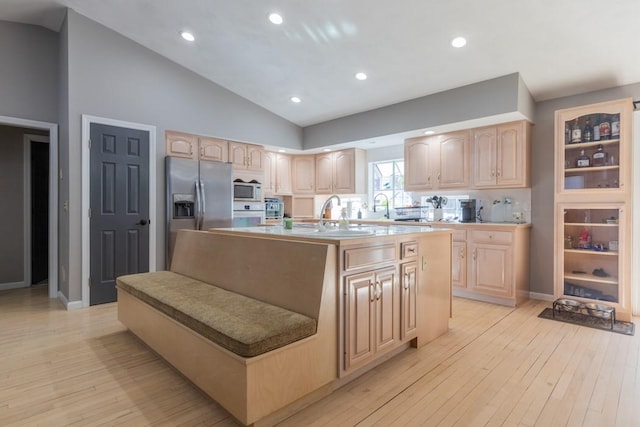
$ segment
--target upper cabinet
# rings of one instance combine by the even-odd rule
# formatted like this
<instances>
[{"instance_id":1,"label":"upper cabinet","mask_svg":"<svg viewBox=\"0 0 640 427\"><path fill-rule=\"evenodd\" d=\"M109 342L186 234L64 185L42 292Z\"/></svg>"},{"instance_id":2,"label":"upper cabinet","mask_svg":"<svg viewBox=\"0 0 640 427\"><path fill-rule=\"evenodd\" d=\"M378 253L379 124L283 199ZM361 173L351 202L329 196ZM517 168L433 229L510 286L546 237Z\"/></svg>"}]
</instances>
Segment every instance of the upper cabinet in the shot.
<instances>
[{"instance_id":1,"label":"upper cabinet","mask_svg":"<svg viewBox=\"0 0 640 427\"><path fill-rule=\"evenodd\" d=\"M172 131L166 131L165 135L166 143L166 155L169 156L213 161L228 162L228 141L220 139Z\"/></svg>"},{"instance_id":2,"label":"upper cabinet","mask_svg":"<svg viewBox=\"0 0 640 427\"><path fill-rule=\"evenodd\" d=\"M295 194L313 194L315 191L315 157L306 155L304 156L294 156L292 159L293 192Z\"/></svg>"},{"instance_id":3,"label":"upper cabinet","mask_svg":"<svg viewBox=\"0 0 640 427\"><path fill-rule=\"evenodd\" d=\"M347 149L334 152L315 155L315 180L316 194L347 194L362 193L366 192L365 185L366 157L364 151L359 149Z\"/></svg>"},{"instance_id":4,"label":"upper cabinet","mask_svg":"<svg viewBox=\"0 0 640 427\"><path fill-rule=\"evenodd\" d=\"M596 195L614 200L625 200L631 185L631 126L632 104L631 98L616 101L607 102L556 111L556 194L560 199L582 201L585 195Z\"/></svg>"},{"instance_id":5,"label":"upper cabinet","mask_svg":"<svg viewBox=\"0 0 640 427\"><path fill-rule=\"evenodd\" d=\"M292 195L292 176L291 156L286 154L271 152L264 152L264 178L262 184L262 188L265 195Z\"/></svg>"},{"instance_id":6,"label":"upper cabinet","mask_svg":"<svg viewBox=\"0 0 640 427\"><path fill-rule=\"evenodd\" d=\"M529 186L529 176L530 124L525 121L503 124L473 130L474 160L473 187L478 188L523 188Z\"/></svg>"},{"instance_id":7,"label":"upper cabinet","mask_svg":"<svg viewBox=\"0 0 640 427\"><path fill-rule=\"evenodd\" d=\"M199 153L200 159L205 160L224 162L228 162L228 148L229 144L228 141L220 139L207 137L199 137Z\"/></svg>"},{"instance_id":8,"label":"upper cabinet","mask_svg":"<svg viewBox=\"0 0 640 427\"><path fill-rule=\"evenodd\" d=\"M252 144L248 144L236 142L229 142L229 161L232 163L235 170L246 170L258 172L263 172L264 170L265 152L262 146Z\"/></svg>"},{"instance_id":9,"label":"upper cabinet","mask_svg":"<svg viewBox=\"0 0 640 427\"><path fill-rule=\"evenodd\" d=\"M466 188L470 186L470 141L469 132L465 131L427 137L413 138L405 141L405 191L419 191L437 189Z\"/></svg>"}]
</instances>

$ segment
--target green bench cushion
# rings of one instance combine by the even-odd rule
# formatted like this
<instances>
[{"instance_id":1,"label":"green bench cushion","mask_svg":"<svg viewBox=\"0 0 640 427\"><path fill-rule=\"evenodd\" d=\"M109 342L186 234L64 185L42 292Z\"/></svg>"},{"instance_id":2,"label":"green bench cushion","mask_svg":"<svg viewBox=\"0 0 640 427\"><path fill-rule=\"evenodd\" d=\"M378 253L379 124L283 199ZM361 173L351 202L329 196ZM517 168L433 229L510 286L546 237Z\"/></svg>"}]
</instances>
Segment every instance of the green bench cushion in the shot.
<instances>
[{"instance_id":1,"label":"green bench cushion","mask_svg":"<svg viewBox=\"0 0 640 427\"><path fill-rule=\"evenodd\" d=\"M221 346L243 357L252 357L278 348L316 333L316 321L304 315L232 292L220 288L170 271L162 271L122 276L117 278L117 286L172 318Z\"/></svg>"}]
</instances>

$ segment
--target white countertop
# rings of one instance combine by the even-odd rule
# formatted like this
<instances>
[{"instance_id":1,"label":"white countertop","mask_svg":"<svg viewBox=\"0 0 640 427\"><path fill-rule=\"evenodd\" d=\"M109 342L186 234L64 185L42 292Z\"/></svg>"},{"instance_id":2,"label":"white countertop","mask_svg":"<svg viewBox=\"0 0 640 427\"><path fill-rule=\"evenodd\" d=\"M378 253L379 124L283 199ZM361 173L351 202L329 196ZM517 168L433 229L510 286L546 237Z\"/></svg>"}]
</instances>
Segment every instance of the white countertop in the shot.
<instances>
[{"instance_id":1,"label":"white countertop","mask_svg":"<svg viewBox=\"0 0 640 427\"><path fill-rule=\"evenodd\" d=\"M330 240L337 241L378 237L397 236L407 234L442 232L442 228L435 229L427 225L421 226L393 225L355 225L351 224L347 230L341 230L336 227L327 227L327 231L319 231L312 222L302 224L294 224L292 230L285 229L281 226L234 227L232 228L220 228L209 230L214 231L228 233L248 234L262 237L293 238L299 238L319 240Z\"/></svg>"}]
</instances>

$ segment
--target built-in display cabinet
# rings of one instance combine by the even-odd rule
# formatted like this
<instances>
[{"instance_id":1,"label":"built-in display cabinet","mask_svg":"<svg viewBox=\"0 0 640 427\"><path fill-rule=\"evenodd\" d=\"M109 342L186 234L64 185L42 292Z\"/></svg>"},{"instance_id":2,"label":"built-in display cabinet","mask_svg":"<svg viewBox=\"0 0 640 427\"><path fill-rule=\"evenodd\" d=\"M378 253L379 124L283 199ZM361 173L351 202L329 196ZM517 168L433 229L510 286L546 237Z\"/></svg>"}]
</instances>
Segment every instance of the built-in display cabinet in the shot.
<instances>
[{"instance_id":1,"label":"built-in display cabinet","mask_svg":"<svg viewBox=\"0 0 640 427\"><path fill-rule=\"evenodd\" d=\"M619 100L556 111L555 144L556 148L555 203L555 297L573 299L583 303L594 302L606 304L615 308L617 319L629 320L631 316L630 289L631 251L629 239L631 228L631 123L632 99Z\"/></svg>"}]
</instances>

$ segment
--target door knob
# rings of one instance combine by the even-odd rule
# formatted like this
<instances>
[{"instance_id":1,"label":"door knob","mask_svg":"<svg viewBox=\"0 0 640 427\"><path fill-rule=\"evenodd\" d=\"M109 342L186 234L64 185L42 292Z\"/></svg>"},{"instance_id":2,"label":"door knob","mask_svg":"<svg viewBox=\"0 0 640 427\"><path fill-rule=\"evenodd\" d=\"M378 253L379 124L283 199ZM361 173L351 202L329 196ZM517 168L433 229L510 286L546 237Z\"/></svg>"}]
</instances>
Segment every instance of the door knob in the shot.
<instances>
[{"instance_id":1,"label":"door knob","mask_svg":"<svg viewBox=\"0 0 640 427\"><path fill-rule=\"evenodd\" d=\"M150 223L150 221L143 219L142 219L137 223L135 224L138 225L144 226Z\"/></svg>"}]
</instances>

